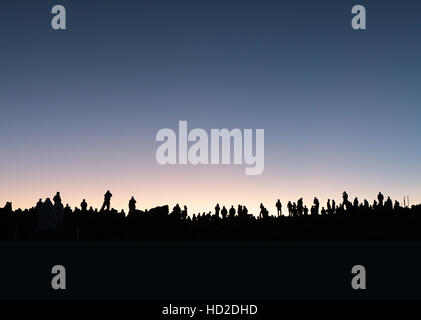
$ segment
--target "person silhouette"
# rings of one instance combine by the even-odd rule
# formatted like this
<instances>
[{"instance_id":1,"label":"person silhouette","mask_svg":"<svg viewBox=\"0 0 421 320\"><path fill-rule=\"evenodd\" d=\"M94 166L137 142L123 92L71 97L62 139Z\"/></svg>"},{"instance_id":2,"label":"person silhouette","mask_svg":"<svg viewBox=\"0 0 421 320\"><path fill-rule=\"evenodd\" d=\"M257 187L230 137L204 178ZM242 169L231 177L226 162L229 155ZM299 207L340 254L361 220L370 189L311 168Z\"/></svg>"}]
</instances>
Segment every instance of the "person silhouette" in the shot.
<instances>
[{"instance_id":1,"label":"person silhouette","mask_svg":"<svg viewBox=\"0 0 421 320\"><path fill-rule=\"evenodd\" d=\"M133 195L129 201L129 213L134 213L136 210L136 202L138 202L134 199Z\"/></svg>"},{"instance_id":2,"label":"person silhouette","mask_svg":"<svg viewBox=\"0 0 421 320\"><path fill-rule=\"evenodd\" d=\"M277 215L278 217L282 215L282 205L280 201L280 199L278 199L276 203L277 213Z\"/></svg>"},{"instance_id":3,"label":"person silhouette","mask_svg":"<svg viewBox=\"0 0 421 320\"><path fill-rule=\"evenodd\" d=\"M224 218L224 220L227 216L228 212L225 206L224 205L221 211L222 218Z\"/></svg>"},{"instance_id":4,"label":"person silhouette","mask_svg":"<svg viewBox=\"0 0 421 320\"><path fill-rule=\"evenodd\" d=\"M377 197L378 201L378 205L379 207L383 207L384 196L383 195L380 191Z\"/></svg>"},{"instance_id":5,"label":"person silhouette","mask_svg":"<svg viewBox=\"0 0 421 320\"><path fill-rule=\"evenodd\" d=\"M88 205L85 199L84 198L80 205L81 207L82 212L86 212L87 210Z\"/></svg>"},{"instance_id":6,"label":"person silhouette","mask_svg":"<svg viewBox=\"0 0 421 320\"><path fill-rule=\"evenodd\" d=\"M293 216L292 215L292 204L290 200L287 205L289 217Z\"/></svg>"},{"instance_id":7,"label":"person silhouette","mask_svg":"<svg viewBox=\"0 0 421 320\"><path fill-rule=\"evenodd\" d=\"M40 211L43 205L43 202L41 198L40 198L38 202L37 203L35 208L38 209L40 209Z\"/></svg>"},{"instance_id":8,"label":"person silhouette","mask_svg":"<svg viewBox=\"0 0 421 320\"><path fill-rule=\"evenodd\" d=\"M244 217L246 217L248 214L248 210L245 205L244 207L243 205L242 212Z\"/></svg>"},{"instance_id":9,"label":"person silhouette","mask_svg":"<svg viewBox=\"0 0 421 320\"><path fill-rule=\"evenodd\" d=\"M260 205L260 210L261 208L260 212L259 217L264 219L268 218L269 214L268 210L266 209L262 203Z\"/></svg>"},{"instance_id":10,"label":"person silhouette","mask_svg":"<svg viewBox=\"0 0 421 320\"><path fill-rule=\"evenodd\" d=\"M309 209L306 207L308 206L304 206L303 211L305 216L309 215L308 214Z\"/></svg>"},{"instance_id":11,"label":"person silhouette","mask_svg":"<svg viewBox=\"0 0 421 320\"><path fill-rule=\"evenodd\" d=\"M352 204L349 200L349 199L348 195L346 191L344 191L342 195L343 197L343 201L342 203L344 207L346 210L350 210L352 208Z\"/></svg>"},{"instance_id":12,"label":"person silhouette","mask_svg":"<svg viewBox=\"0 0 421 320\"><path fill-rule=\"evenodd\" d=\"M242 206L240 205L238 205L237 212L238 216L241 217L242 215Z\"/></svg>"},{"instance_id":13,"label":"person silhouette","mask_svg":"<svg viewBox=\"0 0 421 320\"><path fill-rule=\"evenodd\" d=\"M293 201L292 208L292 216L295 217L297 216L297 204L294 202Z\"/></svg>"},{"instance_id":14,"label":"person silhouette","mask_svg":"<svg viewBox=\"0 0 421 320\"><path fill-rule=\"evenodd\" d=\"M234 217L236 212L234 207L232 206L234 205L232 205L229 211L229 215L230 217Z\"/></svg>"},{"instance_id":15,"label":"person silhouette","mask_svg":"<svg viewBox=\"0 0 421 320\"><path fill-rule=\"evenodd\" d=\"M56 214L55 214L52 202L51 202L50 198L47 198L43 204L40 199L40 202L37 203L39 204L38 208L38 230L41 231L51 231L57 228L57 223L58 223Z\"/></svg>"},{"instance_id":16,"label":"person silhouette","mask_svg":"<svg viewBox=\"0 0 421 320\"><path fill-rule=\"evenodd\" d=\"M220 207L218 203L217 204L215 207L215 215L218 219L219 217Z\"/></svg>"},{"instance_id":17,"label":"person silhouette","mask_svg":"<svg viewBox=\"0 0 421 320\"><path fill-rule=\"evenodd\" d=\"M392 210L393 206L393 204L391 199L388 195L388 197L385 203L385 208L391 210Z\"/></svg>"},{"instance_id":18,"label":"person silhouette","mask_svg":"<svg viewBox=\"0 0 421 320\"><path fill-rule=\"evenodd\" d=\"M378 208L378 204L376 200L374 200L372 207L374 210Z\"/></svg>"},{"instance_id":19,"label":"person silhouette","mask_svg":"<svg viewBox=\"0 0 421 320\"><path fill-rule=\"evenodd\" d=\"M336 209L336 204L335 200L332 200L332 213L335 213Z\"/></svg>"},{"instance_id":20,"label":"person silhouette","mask_svg":"<svg viewBox=\"0 0 421 320\"><path fill-rule=\"evenodd\" d=\"M357 208L359 206L359 202L358 197L355 197L353 204L354 208Z\"/></svg>"},{"instance_id":21,"label":"person silhouette","mask_svg":"<svg viewBox=\"0 0 421 320\"><path fill-rule=\"evenodd\" d=\"M112 195L110 191L109 190L105 193L104 198L104 202L102 206L100 211L104 211L105 208L108 212L110 209L110 203Z\"/></svg>"},{"instance_id":22,"label":"person silhouette","mask_svg":"<svg viewBox=\"0 0 421 320\"><path fill-rule=\"evenodd\" d=\"M64 215L64 207L61 201L60 192L57 192L53 199L54 203L53 207L54 213L56 216L58 226L61 231Z\"/></svg>"},{"instance_id":23,"label":"person silhouette","mask_svg":"<svg viewBox=\"0 0 421 320\"><path fill-rule=\"evenodd\" d=\"M303 211L303 198L300 198L297 202L297 215L300 216L302 215Z\"/></svg>"},{"instance_id":24,"label":"person silhouette","mask_svg":"<svg viewBox=\"0 0 421 320\"><path fill-rule=\"evenodd\" d=\"M178 203L177 203L175 207L173 207L173 213L174 217L179 218L181 217L181 209Z\"/></svg>"},{"instance_id":25,"label":"person silhouette","mask_svg":"<svg viewBox=\"0 0 421 320\"><path fill-rule=\"evenodd\" d=\"M346 191L344 191L342 195L343 199L343 204L345 205L348 201L348 195Z\"/></svg>"},{"instance_id":26,"label":"person silhouette","mask_svg":"<svg viewBox=\"0 0 421 320\"><path fill-rule=\"evenodd\" d=\"M61 204L61 199L60 192L57 192L53 199L55 205L57 204Z\"/></svg>"},{"instance_id":27,"label":"person silhouette","mask_svg":"<svg viewBox=\"0 0 421 320\"><path fill-rule=\"evenodd\" d=\"M319 201L316 196L314 199L314 214L317 215L319 214Z\"/></svg>"}]
</instances>

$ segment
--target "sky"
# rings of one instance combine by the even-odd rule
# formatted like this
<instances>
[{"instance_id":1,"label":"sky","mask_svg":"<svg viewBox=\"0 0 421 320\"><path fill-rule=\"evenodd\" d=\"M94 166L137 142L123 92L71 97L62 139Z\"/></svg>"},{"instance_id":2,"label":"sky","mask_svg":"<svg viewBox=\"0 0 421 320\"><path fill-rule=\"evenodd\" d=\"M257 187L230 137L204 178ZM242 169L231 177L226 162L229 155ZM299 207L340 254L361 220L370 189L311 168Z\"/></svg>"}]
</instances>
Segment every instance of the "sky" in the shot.
<instances>
[{"instance_id":1,"label":"sky","mask_svg":"<svg viewBox=\"0 0 421 320\"><path fill-rule=\"evenodd\" d=\"M211 211L216 203L227 206L243 204L256 214L261 201L273 214L278 197L284 203L301 198L309 208L316 195L323 206L328 198L339 200L344 189L353 198L374 200L379 191L400 201L408 194L412 203L421 203L421 125L421 38L420 1L274 0L193 0L113 1L73 0L38 1L4 0L0 4L0 205L12 200L15 209L32 207L39 198L53 197L60 190L64 202L77 207L85 197L89 206L100 207L106 190L112 190L112 207L126 210L131 196L136 197L139 210L166 204L188 205L189 213ZM187 120L190 128L265 129L265 170L261 176L245 176L244 165L186 165L160 166L156 160L156 134L162 127L177 130L179 120ZM51 28L51 8L57 4L65 5L67 13L67 30L56 31ZM351 28L351 7L356 4L365 5L367 12L367 29L356 31Z\"/></svg>"}]
</instances>

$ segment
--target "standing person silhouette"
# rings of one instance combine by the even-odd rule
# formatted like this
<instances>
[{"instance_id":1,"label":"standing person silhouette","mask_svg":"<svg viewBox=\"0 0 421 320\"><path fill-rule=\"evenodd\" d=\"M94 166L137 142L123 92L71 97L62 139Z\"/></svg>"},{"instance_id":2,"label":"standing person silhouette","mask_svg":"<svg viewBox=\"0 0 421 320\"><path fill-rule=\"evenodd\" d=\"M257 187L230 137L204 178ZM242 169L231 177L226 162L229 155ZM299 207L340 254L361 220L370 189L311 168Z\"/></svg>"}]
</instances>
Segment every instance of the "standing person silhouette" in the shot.
<instances>
[{"instance_id":1,"label":"standing person silhouette","mask_svg":"<svg viewBox=\"0 0 421 320\"><path fill-rule=\"evenodd\" d=\"M292 204L290 200L287 205L289 216L290 218L292 215Z\"/></svg>"},{"instance_id":2,"label":"standing person silhouette","mask_svg":"<svg viewBox=\"0 0 421 320\"><path fill-rule=\"evenodd\" d=\"M242 206L240 205L238 205L237 212L238 216L241 217L242 215Z\"/></svg>"},{"instance_id":3,"label":"standing person silhouette","mask_svg":"<svg viewBox=\"0 0 421 320\"><path fill-rule=\"evenodd\" d=\"M277 215L278 217L282 215L282 205L280 201L280 199L278 199L276 203L277 213Z\"/></svg>"},{"instance_id":4,"label":"standing person silhouette","mask_svg":"<svg viewBox=\"0 0 421 320\"><path fill-rule=\"evenodd\" d=\"M393 206L392 200L391 199L389 195L385 203L385 207L390 210L392 210Z\"/></svg>"},{"instance_id":5,"label":"standing person silhouette","mask_svg":"<svg viewBox=\"0 0 421 320\"><path fill-rule=\"evenodd\" d=\"M85 198L84 200L83 198L83 200L80 205L82 210L82 212L86 212L87 210L88 205Z\"/></svg>"},{"instance_id":6,"label":"standing person silhouette","mask_svg":"<svg viewBox=\"0 0 421 320\"><path fill-rule=\"evenodd\" d=\"M236 212L235 208L232 206L234 205L232 205L229 211L229 215L230 217L234 217Z\"/></svg>"},{"instance_id":7,"label":"standing person silhouette","mask_svg":"<svg viewBox=\"0 0 421 320\"><path fill-rule=\"evenodd\" d=\"M220 207L218 203L217 204L215 208L215 215L218 219L219 217Z\"/></svg>"},{"instance_id":8,"label":"standing person silhouette","mask_svg":"<svg viewBox=\"0 0 421 320\"><path fill-rule=\"evenodd\" d=\"M61 230L64 217L64 207L61 200L60 192L57 192L55 196L53 197L54 205L53 204L54 213L56 216L57 221L59 229Z\"/></svg>"},{"instance_id":9,"label":"standing person silhouette","mask_svg":"<svg viewBox=\"0 0 421 320\"><path fill-rule=\"evenodd\" d=\"M343 204L345 205L348 201L348 195L346 191L344 191L342 195L343 199Z\"/></svg>"},{"instance_id":10,"label":"standing person silhouette","mask_svg":"<svg viewBox=\"0 0 421 320\"><path fill-rule=\"evenodd\" d=\"M136 201L133 196L132 196L130 200L129 201L129 213L134 213L136 209Z\"/></svg>"},{"instance_id":11,"label":"standing person silhouette","mask_svg":"<svg viewBox=\"0 0 421 320\"><path fill-rule=\"evenodd\" d=\"M228 212L226 208L225 207L224 205L221 211L222 218L225 219L227 216Z\"/></svg>"},{"instance_id":12,"label":"standing person silhouette","mask_svg":"<svg viewBox=\"0 0 421 320\"><path fill-rule=\"evenodd\" d=\"M300 198L297 202L297 215L300 216L303 214L303 198Z\"/></svg>"},{"instance_id":13,"label":"standing person silhouette","mask_svg":"<svg viewBox=\"0 0 421 320\"><path fill-rule=\"evenodd\" d=\"M356 196L353 202L353 206L354 208L358 208L359 204L358 196L357 198Z\"/></svg>"},{"instance_id":14,"label":"standing person silhouette","mask_svg":"<svg viewBox=\"0 0 421 320\"><path fill-rule=\"evenodd\" d=\"M57 192L55 196L53 197L54 205L58 205L61 204L61 199L60 192Z\"/></svg>"},{"instance_id":15,"label":"standing person silhouette","mask_svg":"<svg viewBox=\"0 0 421 320\"><path fill-rule=\"evenodd\" d=\"M383 207L384 196L383 195L380 191L377 197L378 199L378 205L381 207Z\"/></svg>"},{"instance_id":16,"label":"standing person silhouette","mask_svg":"<svg viewBox=\"0 0 421 320\"><path fill-rule=\"evenodd\" d=\"M102 206L100 211L104 211L105 207L108 212L110 209L110 203L112 195L110 191L109 190L105 193L104 198L104 202Z\"/></svg>"},{"instance_id":17,"label":"standing person silhouette","mask_svg":"<svg viewBox=\"0 0 421 320\"><path fill-rule=\"evenodd\" d=\"M316 196L314 199L314 214L317 215L319 214L319 201Z\"/></svg>"},{"instance_id":18,"label":"standing person silhouette","mask_svg":"<svg viewBox=\"0 0 421 320\"><path fill-rule=\"evenodd\" d=\"M295 217L297 216L297 206L295 202L293 202L292 207L292 216Z\"/></svg>"}]
</instances>

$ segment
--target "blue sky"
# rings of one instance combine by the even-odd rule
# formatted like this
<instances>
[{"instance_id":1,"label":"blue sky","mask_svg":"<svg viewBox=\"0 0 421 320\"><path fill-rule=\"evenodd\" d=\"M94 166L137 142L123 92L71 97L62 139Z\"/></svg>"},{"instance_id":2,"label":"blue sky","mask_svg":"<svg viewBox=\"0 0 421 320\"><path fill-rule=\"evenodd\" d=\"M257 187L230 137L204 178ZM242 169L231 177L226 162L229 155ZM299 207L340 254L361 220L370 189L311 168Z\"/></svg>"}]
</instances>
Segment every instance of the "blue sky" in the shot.
<instances>
[{"instance_id":1,"label":"blue sky","mask_svg":"<svg viewBox=\"0 0 421 320\"><path fill-rule=\"evenodd\" d=\"M53 31L50 25L51 9L58 1L1 1L0 6L0 151L0 203L11 199L17 206L26 207L60 189L71 205L78 205L84 196L98 206L106 189L115 189L115 207L126 207L130 196L136 195L141 206L148 207L166 202L191 204L193 210L211 209L220 198L228 204L244 203L255 209L262 200L270 207L278 197L283 201L295 200L302 196L308 205L316 194L323 204L327 198L339 198L343 190L349 190L350 196L373 199L379 190L400 200L406 195L421 203L420 162L421 74L420 3L415 1L359 1L367 8L367 31L354 31L351 27L351 11L354 1L187 0L166 1L59 1L67 10L67 31ZM155 134L161 128L177 128L178 120L188 120L189 126L203 128L265 128L265 173L258 177L244 177L244 167L160 167L155 160Z\"/></svg>"}]
</instances>

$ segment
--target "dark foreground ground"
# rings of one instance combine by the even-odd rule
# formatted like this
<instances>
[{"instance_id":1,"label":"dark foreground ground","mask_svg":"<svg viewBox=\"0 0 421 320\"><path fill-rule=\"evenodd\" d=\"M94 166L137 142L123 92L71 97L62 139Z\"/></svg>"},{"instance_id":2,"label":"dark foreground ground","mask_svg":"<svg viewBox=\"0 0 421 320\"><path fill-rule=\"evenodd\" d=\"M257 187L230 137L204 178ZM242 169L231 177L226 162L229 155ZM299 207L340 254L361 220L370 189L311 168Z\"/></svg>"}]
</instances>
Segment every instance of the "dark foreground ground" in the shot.
<instances>
[{"instance_id":1,"label":"dark foreground ground","mask_svg":"<svg viewBox=\"0 0 421 320\"><path fill-rule=\"evenodd\" d=\"M251 215L228 217L224 219L211 214L199 216L194 219L177 216L168 212L168 206L162 206L146 212L135 211L127 216L114 210L101 212L74 210L64 210L63 220L56 229L40 230L38 223L38 214L36 209L12 211L0 209L0 240L102 240L333 240L421 240L421 206L414 206L410 208L400 208L392 210L384 208L362 208L323 215L304 215L292 217L276 217L257 218Z\"/></svg>"}]
</instances>

